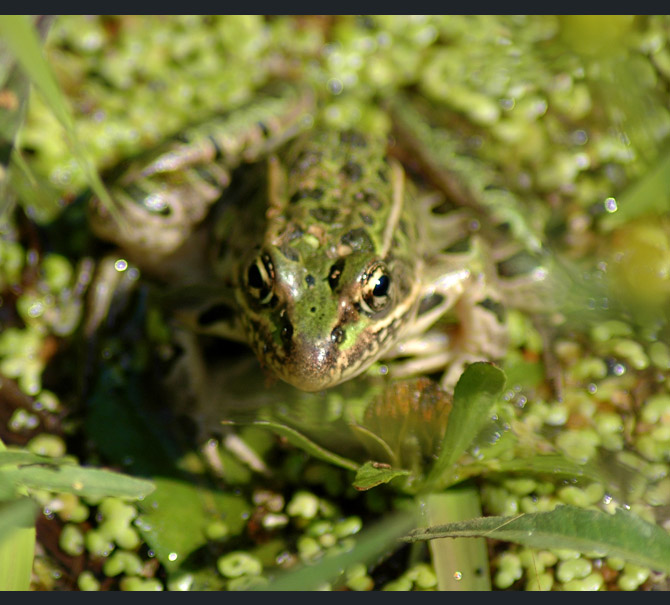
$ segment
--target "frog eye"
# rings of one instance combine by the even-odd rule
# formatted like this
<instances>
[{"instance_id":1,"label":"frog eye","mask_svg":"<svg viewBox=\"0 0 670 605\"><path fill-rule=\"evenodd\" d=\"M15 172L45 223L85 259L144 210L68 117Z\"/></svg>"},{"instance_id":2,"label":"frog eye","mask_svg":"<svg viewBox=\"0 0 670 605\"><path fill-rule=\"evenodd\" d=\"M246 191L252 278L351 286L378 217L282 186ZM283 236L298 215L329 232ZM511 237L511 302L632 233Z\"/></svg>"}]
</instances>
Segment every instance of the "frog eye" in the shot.
<instances>
[{"instance_id":1,"label":"frog eye","mask_svg":"<svg viewBox=\"0 0 670 605\"><path fill-rule=\"evenodd\" d=\"M388 305L391 299L392 289L392 281L387 268L382 264L377 264L367 271L363 277L363 284L361 305L364 311L370 313L374 313L382 310Z\"/></svg>"},{"instance_id":2,"label":"frog eye","mask_svg":"<svg viewBox=\"0 0 670 605\"><path fill-rule=\"evenodd\" d=\"M268 254L260 254L249 266L246 273L247 288L250 295L255 299L262 304L268 304L272 298L275 273L274 267L272 260Z\"/></svg>"}]
</instances>

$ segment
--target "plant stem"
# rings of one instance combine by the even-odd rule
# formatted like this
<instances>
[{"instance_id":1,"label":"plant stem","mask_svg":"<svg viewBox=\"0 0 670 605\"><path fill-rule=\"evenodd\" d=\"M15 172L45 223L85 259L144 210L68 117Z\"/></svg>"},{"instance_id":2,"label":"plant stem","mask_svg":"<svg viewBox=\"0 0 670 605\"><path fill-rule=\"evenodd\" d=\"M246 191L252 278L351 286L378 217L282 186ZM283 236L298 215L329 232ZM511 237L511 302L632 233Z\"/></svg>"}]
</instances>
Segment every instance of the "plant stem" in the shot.
<instances>
[{"instance_id":1,"label":"plant stem","mask_svg":"<svg viewBox=\"0 0 670 605\"><path fill-rule=\"evenodd\" d=\"M486 542L483 538L432 539L429 544L438 581L438 589L444 591L454 591L491 590ZM445 523L468 520L482 515L478 490L473 485L448 490L444 492L427 495L424 500L425 519L428 527Z\"/></svg>"}]
</instances>

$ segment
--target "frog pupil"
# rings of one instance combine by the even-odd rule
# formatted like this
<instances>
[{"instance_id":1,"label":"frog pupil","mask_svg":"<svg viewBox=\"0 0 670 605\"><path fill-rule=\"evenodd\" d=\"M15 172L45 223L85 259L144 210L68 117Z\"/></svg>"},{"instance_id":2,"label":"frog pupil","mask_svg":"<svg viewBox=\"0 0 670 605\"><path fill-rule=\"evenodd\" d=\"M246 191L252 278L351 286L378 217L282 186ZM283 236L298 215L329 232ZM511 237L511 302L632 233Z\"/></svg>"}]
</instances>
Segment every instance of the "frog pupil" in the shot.
<instances>
[{"instance_id":1,"label":"frog pupil","mask_svg":"<svg viewBox=\"0 0 670 605\"><path fill-rule=\"evenodd\" d=\"M377 279L377 283L373 290L373 295L376 297L382 297L387 295L390 283L389 276L383 275Z\"/></svg>"},{"instance_id":2,"label":"frog pupil","mask_svg":"<svg viewBox=\"0 0 670 605\"><path fill-rule=\"evenodd\" d=\"M256 289L263 289L264 285L263 279L259 269L256 263L254 263L249 267L247 277L249 286Z\"/></svg>"}]
</instances>

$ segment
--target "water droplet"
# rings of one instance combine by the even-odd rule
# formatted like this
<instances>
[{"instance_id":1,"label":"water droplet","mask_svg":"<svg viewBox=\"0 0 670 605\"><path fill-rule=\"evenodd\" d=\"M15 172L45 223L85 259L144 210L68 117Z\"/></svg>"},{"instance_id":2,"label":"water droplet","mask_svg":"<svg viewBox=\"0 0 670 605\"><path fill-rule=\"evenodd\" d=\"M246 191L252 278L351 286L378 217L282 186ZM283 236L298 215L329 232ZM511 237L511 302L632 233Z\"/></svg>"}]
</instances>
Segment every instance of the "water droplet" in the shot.
<instances>
[{"instance_id":1,"label":"water droplet","mask_svg":"<svg viewBox=\"0 0 670 605\"><path fill-rule=\"evenodd\" d=\"M619 376L623 375L626 371L625 365L618 363L614 365L613 369L613 373L618 376Z\"/></svg>"},{"instance_id":2,"label":"water droplet","mask_svg":"<svg viewBox=\"0 0 670 605\"><path fill-rule=\"evenodd\" d=\"M155 213L160 213L166 210L168 204L164 197L159 193L152 193L143 199L143 204L146 208Z\"/></svg>"},{"instance_id":3,"label":"water droplet","mask_svg":"<svg viewBox=\"0 0 670 605\"><path fill-rule=\"evenodd\" d=\"M453 576L455 580L460 581L462 578L462 572L458 571L454 572Z\"/></svg>"},{"instance_id":4,"label":"water droplet","mask_svg":"<svg viewBox=\"0 0 670 605\"><path fill-rule=\"evenodd\" d=\"M335 78L331 78L328 82L327 85L329 92L334 95L337 95L341 93L343 89L343 85L341 81Z\"/></svg>"},{"instance_id":5,"label":"water droplet","mask_svg":"<svg viewBox=\"0 0 670 605\"><path fill-rule=\"evenodd\" d=\"M169 561L173 561L177 560L178 556L178 554L174 552L172 552L168 554L168 559Z\"/></svg>"},{"instance_id":6,"label":"water droplet","mask_svg":"<svg viewBox=\"0 0 670 605\"><path fill-rule=\"evenodd\" d=\"M608 197L604 202L604 206L606 211L610 213L615 213L618 209L617 203L615 199L616 198L611 197Z\"/></svg>"},{"instance_id":7,"label":"water droplet","mask_svg":"<svg viewBox=\"0 0 670 605\"><path fill-rule=\"evenodd\" d=\"M44 305L39 301L38 301L29 306L27 313L31 318L36 318L42 315L44 311Z\"/></svg>"},{"instance_id":8,"label":"water droplet","mask_svg":"<svg viewBox=\"0 0 670 605\"><path fill-rule=\"evenodd\" d=\"M598 388L596 384L592 383L591 383L587 386L587 390L590 394L594 394L597 392Z\"/></svg>"},{"instance_id":9,"label":"water droplet","mask_svg":"<svg viewBox=\"0 0 670 605\"><path fill-rule=\"evenodd\" d=\"M120 272L124 271L128 268L128 264L126 260L124 259L118 259L117 261L116 259L114 266L116 270Z\"/></svg>"}]
</instances>

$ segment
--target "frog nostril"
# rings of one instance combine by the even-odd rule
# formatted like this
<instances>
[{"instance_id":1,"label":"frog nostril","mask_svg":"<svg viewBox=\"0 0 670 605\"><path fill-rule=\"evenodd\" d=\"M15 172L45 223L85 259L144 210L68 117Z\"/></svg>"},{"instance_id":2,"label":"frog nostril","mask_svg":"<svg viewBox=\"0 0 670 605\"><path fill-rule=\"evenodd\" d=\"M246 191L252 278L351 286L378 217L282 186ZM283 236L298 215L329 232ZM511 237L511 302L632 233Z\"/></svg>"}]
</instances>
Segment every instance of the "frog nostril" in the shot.
<instances>
[{"instance_id":1,"label":"frog nostril","mask_svg":"<svg viewBox=\"0 0 670 605\"><path fill-rule=\"evenodd\" d=\"M286 343L290 343L292 338L293 332L293 328L291 324L287 323L282 327L281 332L281 337L285 344Z\"/></svg>"},{"instance_id":2,"label":"frog nostril","mask_svg":"<svg viewBox=\"0 0 670 605\"><path fill-rule=\"evenodd\" d=\"M344 339L345 335L345 331L344 329L340 327L335 327L331 333L331 340L333 343L340 344Z\"/></svg>"},{"instance_id":3,"label":"frog nostril","mask_svg":"<svg viewBox=\"0 0 670 605\"><path fill-rule=\"evenodd\" d=\"M315 313L316 311L316 307L311 307L310 310L310 312Z\"/></svg>"}]
</instances>

